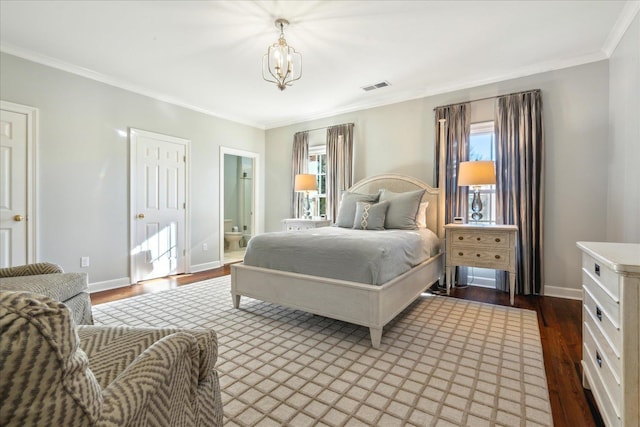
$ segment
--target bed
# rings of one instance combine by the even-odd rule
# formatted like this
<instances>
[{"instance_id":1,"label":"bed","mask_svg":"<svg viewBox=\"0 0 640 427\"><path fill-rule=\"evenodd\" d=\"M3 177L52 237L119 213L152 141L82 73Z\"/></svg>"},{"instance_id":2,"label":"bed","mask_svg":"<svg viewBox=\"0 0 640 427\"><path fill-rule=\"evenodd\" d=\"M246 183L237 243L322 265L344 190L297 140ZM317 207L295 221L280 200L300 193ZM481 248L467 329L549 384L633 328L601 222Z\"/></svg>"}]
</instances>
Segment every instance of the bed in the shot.
<instances>
[{"instance_id":1,"label":"bed","mask_svg":"<svg viewBox=\"0 0 640 427\"><path fill-rule=\"evenodd\" d=\"M239 308L241 295L360 325L369 328L372 347L380 348L383 327L419 296L426 289L443 278L443 217L441 195L439 191L412 177L394 174L386 174L364 179L350 188L349 193L373 194L382 189L397 193L425 190L421 201L429 204L426 213L426 226L439 242L439 250L434 247L430 256L398 275L387 271L372 274L374 283L364 283L368 280L357 277L330 277L287 271L281 269L249 265L245 262L231 265L231 291L234 308ZM337 227L309 230L310 234L331 234ZM244 260L249 260L252 256L249 247ZM378 233L375 231L361 231L365 233ZM277 235L285 233L266 233Z\"/></svg>"}]
</instances>

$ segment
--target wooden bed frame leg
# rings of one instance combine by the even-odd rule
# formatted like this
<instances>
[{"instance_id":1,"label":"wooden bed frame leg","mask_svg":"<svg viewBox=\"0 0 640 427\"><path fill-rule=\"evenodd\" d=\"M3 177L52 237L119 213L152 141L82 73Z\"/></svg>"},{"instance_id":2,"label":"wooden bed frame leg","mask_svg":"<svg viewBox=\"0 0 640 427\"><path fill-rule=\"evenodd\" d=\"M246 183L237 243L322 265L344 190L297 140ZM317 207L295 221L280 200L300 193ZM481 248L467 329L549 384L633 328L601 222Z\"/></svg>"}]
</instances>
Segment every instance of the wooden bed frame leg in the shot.
<instances>
[{"instance_id":1,"label":"wooden bed frame leg","mask_svg":"<svg viewBox=\"0 0 640 427\"><path fill-rule=\"evenodd\" d=\"M371 327L369 328L370 332L370 336L372 345L373 348L378 349L380 348L383 328L377 328Z\"/></svg>"},{"instance_id":2,"label":"wooden bed frame leg","mask_svg":"<svg viewBox=\"0 0 640 427\"><path fill-rule=\"evenodd\" d=\"M239 308L240 301L241 297L241 295L233 293L232 294L233 305L235 309Z\"/></svg>"}]
</instances>

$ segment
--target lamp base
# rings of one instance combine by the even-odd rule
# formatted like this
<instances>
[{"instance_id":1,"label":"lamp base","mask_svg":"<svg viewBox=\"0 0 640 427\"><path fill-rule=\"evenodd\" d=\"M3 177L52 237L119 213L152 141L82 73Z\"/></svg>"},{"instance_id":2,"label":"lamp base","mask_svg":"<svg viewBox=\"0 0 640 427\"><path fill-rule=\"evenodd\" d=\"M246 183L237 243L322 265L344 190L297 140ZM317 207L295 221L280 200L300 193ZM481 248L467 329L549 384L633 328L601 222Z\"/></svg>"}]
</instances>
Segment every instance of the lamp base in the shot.
<instances>
[{"instance_id":1,"label":"lamp base","mask_svg":"<svg viewBox=\"0 0 640 427\"><path fill-rule=\"evenodd\" d=\"M303 202L303 219L312 219L311 213L310 202L308 192L305 192L305 196Z\"/></svg>"},{"instance_id":2,"label":"lamp base","mask_svg":"<svg viewBox=\"0 0 640 427\"><path fill-rule=\"evenodd\" d=\"M477 222L481 220L483 216L481 212L483 208L483 205L480 197L479 190L479 186L474 186L474 196L472 202L472 208L473 214L471 215L472 219Z\"/></svg>"}]
</instances>

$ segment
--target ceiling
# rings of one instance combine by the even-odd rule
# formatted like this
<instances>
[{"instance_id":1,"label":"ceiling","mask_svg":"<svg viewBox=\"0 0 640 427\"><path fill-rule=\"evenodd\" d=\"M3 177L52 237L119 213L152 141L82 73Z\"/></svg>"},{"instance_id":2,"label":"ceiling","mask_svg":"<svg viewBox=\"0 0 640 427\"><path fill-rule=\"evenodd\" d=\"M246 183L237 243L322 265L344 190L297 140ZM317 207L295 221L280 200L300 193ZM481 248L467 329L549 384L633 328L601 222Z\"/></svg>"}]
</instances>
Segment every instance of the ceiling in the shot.
<instances>
[{"instance_id":1,"label":"ceiling","mask_svg":"<svg viewBox=\"0 0 640 427\"><path fill-rule=\"evenodd\" d=\"M0 50L212 115L265 129L445 92L608 58L640 7L640 1L199 1L0 1ZM292 23L285 31L287 42L303 55L303 78L282 92L261 78L261 60L268 46L277 40L279 33L273 21L282 16ZM386 80L390 86L367 93L360 88Z\"/></svg>"}]
</instances>

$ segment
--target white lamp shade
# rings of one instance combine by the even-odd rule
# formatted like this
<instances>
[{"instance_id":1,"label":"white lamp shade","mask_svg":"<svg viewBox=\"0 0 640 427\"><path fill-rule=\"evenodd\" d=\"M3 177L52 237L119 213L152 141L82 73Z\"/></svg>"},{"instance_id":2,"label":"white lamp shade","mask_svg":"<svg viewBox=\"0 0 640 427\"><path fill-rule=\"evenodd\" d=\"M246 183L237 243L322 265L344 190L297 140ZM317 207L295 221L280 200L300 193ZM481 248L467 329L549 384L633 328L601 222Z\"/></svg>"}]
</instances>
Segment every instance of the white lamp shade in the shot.
<instances>
[{"instance_id":1,"label":"white lamp shade","mask_svg":"<svg viewBox=\"0 0 640 427\"><path fill-rule=\"evenodd\" d=\"M312 174L299 174L295 176L294 189L296 191L317 191L317 186L316 175Z\"/></svg>"},{"instance_id":2,"label":"white lamp shade","mask_svg":"<svg viewBox=\"0 0 640 427\"><path fill-rule=\"evenodd\" d=\"M495 184L496 180L495 165L493 161L468 161L466 162L461 162L459 166L458 179L458 186L469 186L480 185Z\"/></svg>"}]
</instances>

